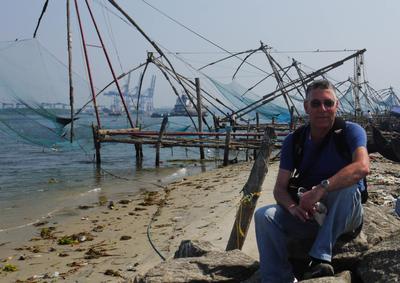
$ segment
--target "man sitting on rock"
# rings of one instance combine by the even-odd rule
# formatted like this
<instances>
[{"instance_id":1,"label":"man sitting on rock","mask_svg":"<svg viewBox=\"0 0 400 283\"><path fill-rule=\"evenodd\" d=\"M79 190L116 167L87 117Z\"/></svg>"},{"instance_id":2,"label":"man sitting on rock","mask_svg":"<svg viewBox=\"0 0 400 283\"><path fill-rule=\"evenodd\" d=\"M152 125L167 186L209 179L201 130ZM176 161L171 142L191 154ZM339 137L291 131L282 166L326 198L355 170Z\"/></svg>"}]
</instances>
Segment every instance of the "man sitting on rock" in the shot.
<instances>
[{"instance_id":1,"label":"man sitting on rock","mask_svg":"<svg viewBox=\"0 0 400 283\"><path fill-rule=\"evenodd\" d=\"M363 211L360 192L364 189L362 180L369 172L369 158L366 146L366 134L363 128L355 123L342 121L346 142L349 148L349 159L345 159L335 144L334 138L338 100L336 96L334 87L328 80L318 80L310 84L307 89L304 104L305 111L309 118L309 124L304 128L305 134L302 156L299 166L295 168L295 160L294 134L288 135L282 146L280 166L274 190L274 196L277 204L266 206L258 209L255 214L256 237L260 258L260 267L262 282L296 282L292 269L288 260L287 241L293 239L314 239L312 247L309 251L310 261L309 270L304 277L310 278L334 275L334 270L330 263L332 258L332 250L338 237L349 232L356 230L362 225ZM306 188L298 203L288 190L289 181L295 170L299 172L298 178L299 186ZM321 203L327 208L327 213L324 219L317 222L316 211Z\"/></svg>"}]
</instances>

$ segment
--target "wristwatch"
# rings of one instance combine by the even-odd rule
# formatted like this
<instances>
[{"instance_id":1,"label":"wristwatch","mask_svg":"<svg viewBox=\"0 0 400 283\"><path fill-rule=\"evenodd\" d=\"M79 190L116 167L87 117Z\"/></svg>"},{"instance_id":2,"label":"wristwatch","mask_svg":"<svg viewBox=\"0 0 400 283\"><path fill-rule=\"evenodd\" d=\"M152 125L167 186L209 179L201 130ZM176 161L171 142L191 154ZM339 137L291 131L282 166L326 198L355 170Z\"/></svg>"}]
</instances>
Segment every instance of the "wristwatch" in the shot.
<instances>
[{"instance_id":1,"label":"wristwatch","mask_svg":"<svg viewBox=\"0 0 400 283\"><path fill-rule=\"evenodd\" d=\"M326 191L327 191L330 183L329 180L325 179L320 182L320 186Z\"/></svg>"}]
</instances>

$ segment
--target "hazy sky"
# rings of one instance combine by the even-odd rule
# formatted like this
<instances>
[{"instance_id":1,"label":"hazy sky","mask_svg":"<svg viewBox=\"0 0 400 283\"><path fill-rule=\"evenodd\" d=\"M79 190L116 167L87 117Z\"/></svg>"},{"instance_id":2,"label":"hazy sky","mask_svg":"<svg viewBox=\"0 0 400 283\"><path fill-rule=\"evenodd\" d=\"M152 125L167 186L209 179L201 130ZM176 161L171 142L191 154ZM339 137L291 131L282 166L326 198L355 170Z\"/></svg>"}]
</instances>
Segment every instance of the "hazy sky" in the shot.
<instances>
[{"instance_id":1,"label":"hazy sky","mask_svg":"<svg viewBox=\"0 0 400 283\"><path fill-rule=\"evenodd\" d=\"M400 18L400 0L337 0L333 1L313 0L250 0L246 1L228 0L147 0L147 2L224 49L234 52L258 48L260 40L271 46L277 51L337 50L366 48L365 63L368 80L374 88L380 89L392 86L397 90L400 86L399 73L400 51L400 34L398 30ZM196 68L226 55L222 50L195 35L158 12L141 0L116 0L119 4L143 29L153 40L170 52L180 52L180 56ZM120 13L105 0L95 0L90 2L117 72L126 71L145 61L147 51L154 50L136 30L120 19ZM0 41L31 38L45 0L2 0L2 6L0 10ZM41 43L61 60L66 63L66 31L65 0L50 0L37 36ZM293 57L297 58L308 66L318 68L349 55L349 52L335 53L275 53L278 57L284 60ZM111 80L100 49L91 47L89 51L93 65L93 72L96 86L101 87ZM157 75L157 80L155 106L173 105L175 98L172 91L155 67L149 67L148 78L153 73ZM85 76L81 61L80 35L78 30L75 8L71 0L71 9L73 25L74 63L77 72ZM224 65L207 68L203 71L224 82L229 82L231 76L240 62L232 60ZM78 0L88 44L98 45L88 15L84 0ZM252 77L256 81L262 77L261 72L247 67L238 75L245 85ZM168 55L181 73L189 77L199 76L193 70L182 64L172 55ZM336 74L345 78L352 75L352 61L349 66ZM265 58L257 57L251 61L261 67L266 66ZM133 79L133 85L137 84L137 74ZM256 91L262 96L264 90L260 89Z\"/></svg>"}]
</instances>

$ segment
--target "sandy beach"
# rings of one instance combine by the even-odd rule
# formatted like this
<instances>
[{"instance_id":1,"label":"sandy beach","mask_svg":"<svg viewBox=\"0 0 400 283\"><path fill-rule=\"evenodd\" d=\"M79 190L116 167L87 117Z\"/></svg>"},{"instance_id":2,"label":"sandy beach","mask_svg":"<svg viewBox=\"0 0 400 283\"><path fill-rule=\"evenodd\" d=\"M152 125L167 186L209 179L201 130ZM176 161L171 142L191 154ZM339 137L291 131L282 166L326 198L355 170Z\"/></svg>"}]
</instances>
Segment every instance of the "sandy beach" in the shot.
<instances>
[{"instance_id":1,"label":"sandy beach","mask_svg":"<svg viewBox=\"0 0 400 283\"><path fill-rule=\"evenodd\" d=\"M73 207L70 212L71 216L65 222L54 223L51 218L33 227L33 235L19 235L14 233L9 241L0 243L1 264L0 282L132 282L134 277L145 272L166 258L172 257L182 240L190 239L208 240L218 248L225 249L233 225L236 212L241 196L240 192L247 180L254 162L248 162L228 166L178 180L159 190L145 191L137 195L127 196L123 199L101 203L89 203L85 206ZM371 173L368 177L370 192L384 192L388 186L398 186L400 182L400 164L391 162L383 158L378 154L372 154L371 159ZM257 203L258 207L273 202L272 189L276 178L279 161L269 163L261 195ZM255 259L259 259L255 240L254 226L252 221L243 249L244 252ZM388 196L388 202L393 203L393 196ZM15 267L17 271L3 271Z\"/></svg>"},{"instance_id":2,"label":"sandy beach","mask_svg":"<svg viewBox=\"0 0 400 283\"><path fill-rule=\"evenodd\" d=\"M155 191L145 191L138 195L125 196L126 198L100 204L89 203L85 206L75 207L69 212L73 215L64 222L54 223L51 218L33 227L33 236L15 234L10 241L0 243L1 264L0 282L130 282L137 274L146 272L149 268L162 261L162 257L167 258L172 256L183 239L197 239L208 240L221 249L225 248L231 231L237 209L241 196L240 192L247 180L253 163L248 162L217 169L194 176L187 177L169 184L166 188ZM258 202L258 206L273 202L272 191L277 172L278 162L270 162L269 170L263 185L263 192ZM257 259L258 255L255 241L254 228L252 224L243 248L244 252ZM17 271L3 271L15 267Z\"/></svg>"}]
</instances>

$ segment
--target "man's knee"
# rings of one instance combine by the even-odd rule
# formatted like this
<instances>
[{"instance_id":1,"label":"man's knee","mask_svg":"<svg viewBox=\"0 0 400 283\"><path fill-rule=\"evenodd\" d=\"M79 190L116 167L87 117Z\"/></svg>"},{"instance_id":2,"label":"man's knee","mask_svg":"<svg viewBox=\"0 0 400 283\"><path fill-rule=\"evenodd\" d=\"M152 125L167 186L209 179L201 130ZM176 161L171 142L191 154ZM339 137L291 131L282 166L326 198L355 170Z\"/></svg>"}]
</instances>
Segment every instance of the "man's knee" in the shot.
<instances>
[{"instance_id":1,"label":"man's knee","mask_svg":"<svg viewBox=\"0 0 400 283\"><path fill-rule=\"evenodd\" d=\"M254 215L255 221L257 223L261 223L267 221L269 221L274 218L274 216L276 212L276 205L270 205L262 207L258 209L257 209Z\"/></svg>"},{"instance_id":2,"label":"man's knee","mask_svg":"<svg viewBox=\"0 0 400 283\"><path fill-rule=\"evenodd\" d=\"M265 207L260 207L262 208L258 208L254 214L254 218L255 222L256 225L261 223L264 222L265 218Z\"/></svg>"},{"instance_id":3,"label":"man's knee","mask_svg":"<svg viewBox=\"0 0 400 283\"><path fill-rule=\"evenodd\" d=\"M354 199L360 198L360 194L358 190L357 185L353 185L353 186L329 193L327 197L328 202L338 202L342 204L347 203L353 203Z\"/></svg>"}]
</instances>

